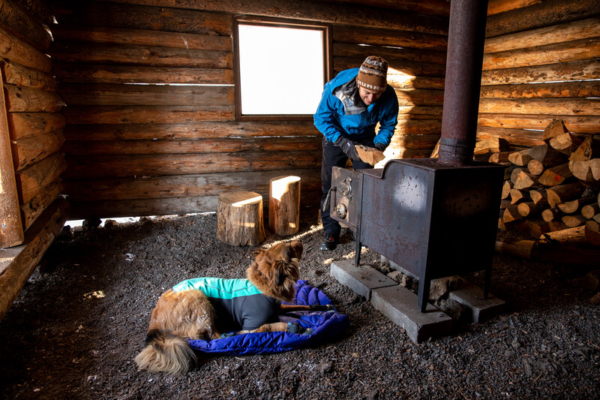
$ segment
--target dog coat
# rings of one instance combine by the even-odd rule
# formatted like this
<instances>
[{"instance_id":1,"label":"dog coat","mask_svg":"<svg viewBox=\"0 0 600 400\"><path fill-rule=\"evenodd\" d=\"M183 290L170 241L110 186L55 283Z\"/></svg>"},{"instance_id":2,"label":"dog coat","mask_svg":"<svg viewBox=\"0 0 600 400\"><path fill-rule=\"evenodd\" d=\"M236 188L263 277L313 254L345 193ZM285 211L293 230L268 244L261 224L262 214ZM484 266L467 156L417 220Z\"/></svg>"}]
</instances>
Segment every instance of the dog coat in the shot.
<instances>
[{"instance_id":1,"label":"dog coat","mask_svg":"<svg viewBox=\"0 0 600 400\"><path fill-rule=\"evenodd\" d=\"M180 282L172 288L173 292L181 292L189 290L201 290L211 303L215 311L215 321L217 328L220 332L225 332L256 329L265 324L278 321L277 317L280 301L274 298L265 295L247 279L200 278L196 278Z\"/></svg>"}]
</instances>

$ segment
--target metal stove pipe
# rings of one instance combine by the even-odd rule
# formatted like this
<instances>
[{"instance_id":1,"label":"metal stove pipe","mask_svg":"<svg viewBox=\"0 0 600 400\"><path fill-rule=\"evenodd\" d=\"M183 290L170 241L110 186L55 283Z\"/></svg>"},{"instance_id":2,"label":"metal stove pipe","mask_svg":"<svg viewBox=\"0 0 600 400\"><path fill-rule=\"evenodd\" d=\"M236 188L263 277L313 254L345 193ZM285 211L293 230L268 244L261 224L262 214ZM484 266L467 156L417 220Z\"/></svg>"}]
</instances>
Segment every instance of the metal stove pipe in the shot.
<instances>
[{"instance_id":1,"label":"metal stove pipe","mask_svg":"<svg viewBox=\"0 0 600 400\"><path fill-rule=\"evenodd\" d=\"M460 165L469 164L473 158L477 125L481 79L488 0L452 0L451 5L449 31L442 128L438 162L446 164Z\"/></svg>"}]
</instances>

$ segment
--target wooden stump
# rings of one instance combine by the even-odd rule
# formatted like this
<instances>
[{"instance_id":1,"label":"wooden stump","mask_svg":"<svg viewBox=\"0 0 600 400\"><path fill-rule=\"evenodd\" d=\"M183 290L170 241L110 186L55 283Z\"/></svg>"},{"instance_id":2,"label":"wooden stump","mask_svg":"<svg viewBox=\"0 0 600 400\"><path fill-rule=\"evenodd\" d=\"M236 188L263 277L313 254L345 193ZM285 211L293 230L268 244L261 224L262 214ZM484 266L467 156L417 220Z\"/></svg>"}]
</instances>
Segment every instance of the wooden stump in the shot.
<instances>
[{"instance_id":1,"label":"wooden stump","mask_svg":"<svg viewBox=\"0 0 600 400\"><path fill-rule=\"evenodd\" d=\"M225 243L236 246L257 246L265 240L265 234L263 222L263 209L262 196L254 192L240 191L220 193L218 201L218 222L217 237Z\"/></svg>"},{"instance_id":2,"label":"wooden stump","mask_svg":"<svg viewBox=\"0 0 600 400\"><path fill-rule=\"evenodd\" d=\"M299 228L300 197L301 187L301 178L296 176L281 176L270 179L270 186L269 215L269 228L276 234L280 236L285 236L292 235L298 232Z\"/></svg>"}]
</instances>

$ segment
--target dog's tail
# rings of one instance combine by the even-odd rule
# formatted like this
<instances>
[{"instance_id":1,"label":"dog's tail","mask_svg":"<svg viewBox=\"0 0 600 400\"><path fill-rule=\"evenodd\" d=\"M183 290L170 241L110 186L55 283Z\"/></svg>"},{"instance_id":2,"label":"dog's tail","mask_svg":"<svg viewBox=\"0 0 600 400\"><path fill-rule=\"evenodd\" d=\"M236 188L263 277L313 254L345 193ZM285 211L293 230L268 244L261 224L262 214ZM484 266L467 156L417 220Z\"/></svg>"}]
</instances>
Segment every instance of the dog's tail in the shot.
<instances>
[{"instance_id":1,"label":"dog's tail","mask_svg":"<svg viewBox=\"0 0 600 400\"><path fill-rule=\"evenodd\" d=\"M185 374L196 365L197 358L189 344L184 338L172 334L168 331L160 330L150 330L147 335L145 347L135 359L139 370L148 370L152 372L165 372L172 375Z\"/></svg>"}]
</instances>

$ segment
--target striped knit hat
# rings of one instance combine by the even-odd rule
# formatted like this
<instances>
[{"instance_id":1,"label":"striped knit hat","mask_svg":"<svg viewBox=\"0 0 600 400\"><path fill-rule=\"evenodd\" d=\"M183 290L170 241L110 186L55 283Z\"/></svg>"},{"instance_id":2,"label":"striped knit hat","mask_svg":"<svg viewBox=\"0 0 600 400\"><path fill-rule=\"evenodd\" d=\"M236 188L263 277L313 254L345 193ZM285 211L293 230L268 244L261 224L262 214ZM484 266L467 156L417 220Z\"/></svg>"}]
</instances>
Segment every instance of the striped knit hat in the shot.
<instances>
[{"instance_id":1,"label":"striped knit hat","mask_svg":"<svg viewBox=\"0 0 600 400\"><path fill-rule=\"evenodd\" d=\"M368 56L361 66L357 78L357 84L366 89L379 92L384 90L386 86L386 79L388 67L388 62L383 58L376 56Z\"/></svg>"}]
</instances>

